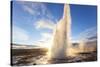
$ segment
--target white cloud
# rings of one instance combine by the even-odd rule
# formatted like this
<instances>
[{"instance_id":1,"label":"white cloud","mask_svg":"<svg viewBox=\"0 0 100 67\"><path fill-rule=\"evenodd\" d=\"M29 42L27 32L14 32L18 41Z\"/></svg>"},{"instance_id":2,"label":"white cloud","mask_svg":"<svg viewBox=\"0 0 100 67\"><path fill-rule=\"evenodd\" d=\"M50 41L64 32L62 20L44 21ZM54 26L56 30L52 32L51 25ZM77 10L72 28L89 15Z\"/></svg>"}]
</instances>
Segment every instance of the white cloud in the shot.
<instances>
[{"instance_id":1,"label":"white cloud","mask_svg":"<svg viewBox=\"0 0 100 67\"><path fill-rule=\"evenodd\" d=\"M12 36L13 38L13 42L19 43L23 43L29 39L29 37L28 32L21 28L16 26L13 26Z\"/></svg>"},{"instance_id":2,"label":"white cloud","mask_svg":"<svg viewBox=\"0 0 100 67\"><path fill-rule=\"evenodd\" d=\"M34 12L33 9L25 5L24 4L23 9L29 13L29 14L34 15L36 14L35 10Z\"/></svg>"},{"instance_id":3,"label":"white cloud","mask_svg":"<svg viewBox=\"0 0 100 67\"><path fill-rule=\"evenodd\" d=\"M35 45L43 47L47 47L47 48L51 47L52 40L53 34L52 33L42 32L41 35L42 37L38 40L33 42L33 41L32 37L28 34L28 32L21 28L16 26L13 26L12 36L13 38L13 43L21 44L30 45Z\"/></svg>"},{"instance_id":4,"label":"white cloud","mask_svg":"<svg viewBox=\"0 0 100 67\"><path fill-rule=\"evenodd\" d=\"M56 21L56 20L53 15L44 3L40 2L31 2L23 1L18 2L21 4L23 10L30 14L31 15L35 16L33 17L41 16L41 18L45 18L51 20ZM37 18L37 20L38 20L38 19Z\"/></svg>"},{"instance_id":5,"label":"white cloud","mask_svg":"<svg viewBox=\"0 0 100 67\"><path fill-rule=\"evenodd\" d=\"M43 33L42 34L41 33L42 37L41 41L47 41L51 40L53 34L51 33L45 33L47 32Z\"/></svg>"},{"instance_id":6,"label":"white cloud","mask_svg":"<svg viewBox=\"0 0 100 67\"><path fill-rule=\"evenodd\" d=\"M39 29L44 28L53 30L55 26L55 25L52 21L48 20L40 20L38 21L37 21L35 25L37 29Z\"/></svg>"},{"instance_id":7,"label":"white cloud","mask_svg":"<svg viewBox=\"0 0 100 67\"><path fill-rule=\"evenodd\" d=\"M44 3L40 2L22 2L24 1L18 3L22 4L21 5L23 9L23 10L32 15L33 15L33 19L34 18L36 22L34 22L35 25L37 29L42 28L53 29L55 26L54 21L55 23L56 19L54 19L54 17L50 11ZM39 15L39 19L38 17ZM44 21L44 19L45 19L45 20ZM38 20L39 20L39 21L38 22Z\"/></svg>"},{"instance_id":8,"label":"white cloud","mask_svg":"<svg viewBox=\"0 0 100 67\"><path fill-rule=\"evenodd\" d=\"M38 45L42 47L45 47L50 48L52 45L52 40L53 34L51 33L43 32L45 33L41 33L41 37L42 36L39 40L34 42L34 45Z\"/></svg>"},{"instance_id":9,"label":"white cloud","mask_svg":"<svg viewBox=\"0 0 100 67\"><path fill-rule=\"evenodd\" d=\"M54 20L54 17L46 6L45 4L37 2L31 2L25 1L27 2L21 1L19 3L22 7L23 10L27 13L33 16L33 18L36 18L36 22L33 22L36 24L34 24L36 29L45 29L43 28L53 30L55 26L54 22L53 18ZM48 33L44 32L46 33L42 32L41 35L42 37L37 41L32 42L32 38L28 33L28 32L21 28L14 26L15 29L13 31L13 40L19 42L25 43L29 44L31 39L31 44L38 45L42 45L47 46L49 45L46 45L51 43L52 36L52 33ZM37 18L37 16L41 17L42 18Z\"/></svg>"},{"instance_id":10,"label":"white cloud","mask_svg":"<svg viewBox=\"0 0 100 67\"><path fill-rule=\"evenodd\" d=\"M22 2L22 7L24 10L25 11L30 14L36 16L36 15L40 15L41 11L40 8L43 4L38 3L40 4L36 3L30 2Z\"/></svg>"},{"instance_id":11,"label":"white cloud","mask_svg":"<svg viewBox=\"0 0 100 67\"><path fill-rule=\"evenodd\" d=\"M97 36L97 27L96 26L94 27L88 28L79 33L77 36L73 37L72 36L72 41L75 42L79 42L81 40L88 40L88 38L95 36Z\"/></svg>"},{"instance_id":12,"label":"white cloud","mask_svg":"<svg viewBox=\"0 0 100 67\"><path fill-rule=\"evenodd\" d=\"M78 37L80 39L84 39L92 36L96 36L97 34L97 27L96 26L94 27L88 28L79 34Z\"/></svg>"}]
</instances>

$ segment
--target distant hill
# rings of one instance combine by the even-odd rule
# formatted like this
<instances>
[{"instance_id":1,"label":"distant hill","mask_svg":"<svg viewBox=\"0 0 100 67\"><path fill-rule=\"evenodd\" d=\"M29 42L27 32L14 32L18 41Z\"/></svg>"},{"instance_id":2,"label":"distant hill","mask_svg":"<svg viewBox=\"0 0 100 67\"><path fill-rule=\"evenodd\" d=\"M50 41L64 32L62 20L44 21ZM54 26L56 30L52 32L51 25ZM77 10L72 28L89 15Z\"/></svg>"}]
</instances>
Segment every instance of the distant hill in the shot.
<instances>
[{"instance_id":1,"label":"distant hill","mask_svg":"<svg viewBox=\"0 0 100 67\"><path fill-rule=\"evenodd\" d=\"M40 46L32 45L20 44L11 43L12 50L13 49L27 49L38 48L42 48Z\"/></svg>"}]
</instances>

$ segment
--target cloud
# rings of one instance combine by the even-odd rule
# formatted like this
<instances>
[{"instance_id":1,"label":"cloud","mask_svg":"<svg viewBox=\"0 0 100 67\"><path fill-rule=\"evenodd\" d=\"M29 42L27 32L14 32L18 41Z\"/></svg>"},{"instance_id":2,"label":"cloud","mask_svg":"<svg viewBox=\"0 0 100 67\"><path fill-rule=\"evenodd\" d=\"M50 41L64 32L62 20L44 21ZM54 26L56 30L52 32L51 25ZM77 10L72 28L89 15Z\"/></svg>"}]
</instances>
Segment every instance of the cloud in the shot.
<instances>
[{"instance_id":1,"label":"cloud","mask_svg":"<svg viewBox=\"0 0 100 67\"><path fill-rule=\"evenodd\" d=\"M86 38L97 35L97 27L96 26L94 27L88 28L79 34L79 37L82 38L84 38L82 37Z\"/></svg>"},{"instance_id":2,"label":"cloud","mask_svg":"<svg viewBox=\"0 0 100 67\"><path fill-rule=\"evenodd\" d=\"M12 36L13 38L13 42L22 43L23 43L29 39L29 37L28 32L21 28L16 26L13 26Z\"/></svg>"},{"instance_id":3,"label":"cloud","mask_svg":"<svg viewBox=\"0 0 100 67\"><path fill-rule=\"evenodd\" d=\"M46 4L40 2L39 4L39 2L35 2L23 1L18 1L18 2L20 5L23 11L28 14L32 16L34 18L32 19L36 18L36 19L31 21L35 23L34 24L35 28L39 30L42 29L48 29L53 30L55 27L55 22L54 24L55 20L54 17L50 11L47 7ZM19 43L24 43L29 44L30 43L36 45L44 45L49 46L46 44L50 44L51 39L52 37L52 33L49 33L45 31L45 32L40 33L42 37L37 41L34 41L34 37L32 40L32 38L31 34L30 36L28 32L20 27L14 26L13 35L13 40ZM31 41L33 40L33 42Z\"/></svg>"},{"instance_id":4,"label":"cloud","mask_svg":"<svg viewBox=\"0 0 100 67\"><path fill-rule=\"evenodd\" d=\"M39 28L47 28L47 29L53 29L55 27L54 21L55 22L58 21L54 17L48 8L47 8L46 4L42 3L42 2L27 2L27 1L21 1L21 2L19 2L22 7L23 10L26 11L29 14L33 16L34 20L31 20L34 21L34 24L35 26L38 30ZM35 21L34 21L35 20Z\"/></svg>"},{"instance_id":5,"label":"cloud","mask_svg":"<svg viewBox=\"0 0 100 67\"><path fill-rule=\"evenodd\" d=\"M52 21L48 20L40 20L38 21L37 21L35 25L36 29L42 29L40 28L45 29L49 29L53 30L55 27L55 25Z\"/></svg>"},{"instance_id":6,"label":"cloud","mask_svg":"<svg viewBox=\"0 0 100 67\"><path fill-rule=\"evenodd\" d=\"M41 36L40 40L39 40L35 42L34 43L34 44L38 44L39 46L44 47L50 48L52 45L52 40L53 34L51 33L43 32L45 33L41 33L42 38Z\"/></svg>"},{"instance_id":7,"label":"cloud","mask_svg":"<svg viewBox=\"0 0 100 67\"><path fill-rule=\"evenodd\" d=\"M13 38L13 43L21 44L30 45L34 45L44 47L48 47L46 48L51 47L52 40L53 34L52 33L44 32L41 33L41 38L39 40L35 41L33 41L32 36L30 36L28 32L25 30L17 26L13 26L12 36Z\"/></svg>"},{"instance_id":8,"label":"cloud","mask_svg":"<svg viewBox=\"0 0 100 67\"><path fill-rule=\"evenodd\" d=\"M52 13L50 11L46 5L47 4L45 4L41 2L34 2L22 1L17 2L20 4L23 10L34 17L38 17L38 16L42 18L48 19L53 21L57 21L54 17ZM38 20L38 19L37 18L37 20Z\"/></svg>"},{"instance_id":9,"label":"cloud","mask_svg":"<svg viewBox=\"0 0 100 67\"><path fill-rule=\"evenodd\" d=\"M41 6L43 6L43 4L30 2L23 2L22 5L23 10L30 14L34 16L36 16L40 15L41 11Z\"/></svg>"},{"instance_id":10,"label":"cloud","mask_svg":"<svg viewBox=\"0 0 100 67\"><path fill-rule=\"evenodd\" d=\"M33 9L25 5L23 7L24 11L25 11L32 15L35 15L36 14L35 10L34 12ZM39 13L37 13L37 14L38 14Z\"/></svg>"},{"instance_id":11,"label":"cloud","mask_svg":"<svg viewBox=\"0 0 100 67\"><path fill-rule=\"evenodd\" d=\"M42 36L41 42L42 41L46 41L51 40L53 34L52 33L48 33L46 32L41 34Z\"/></svg>"},{"instance_id":12,"label":"cloud","mask_svg":"<svg viewBox=\"0 0 100 67\"><path fill-rule=\"evenodd\" d=\"M88 28L81 32L76 36L72 38L72 41L77 41L77 42L81 40L89 40L87 39L95 36L97 36L97 27L95 26L93 27Z\"/></svg>"}]
</instances>

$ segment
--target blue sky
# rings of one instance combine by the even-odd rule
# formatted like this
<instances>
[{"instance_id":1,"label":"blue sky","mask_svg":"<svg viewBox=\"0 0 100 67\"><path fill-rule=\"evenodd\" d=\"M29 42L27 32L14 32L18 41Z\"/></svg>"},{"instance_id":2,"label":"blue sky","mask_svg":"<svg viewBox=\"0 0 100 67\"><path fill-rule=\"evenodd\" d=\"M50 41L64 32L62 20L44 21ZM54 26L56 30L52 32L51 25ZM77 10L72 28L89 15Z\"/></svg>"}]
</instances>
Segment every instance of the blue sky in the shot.
<instances>
[{"instance_id":1,"label":"blue sky","mask_svg":"<svg viewBox=\"0 0 100 67\"><path fill-rule=\"evenodd\" d=\"M41 45L42 44L43 46L47 46L47 43L50 42L53 32L53 30L58 21L60 20L63 14L63 8L64 4L50 3L38 3L34 2L14 1L12 4L12 23L13 33L12 31L13 35L13 41L11 42L15 43L24 44L30 45L29 44L33 45L37 45L37 44ZM81 32L86 30L87 29L94 27L98 26L97 25L97 21L96 17L97 19L96 11L97 13L96 8L97 10L96 6L77 5L72 5L71 3L70 8L71 12L72 30L71 28L72 32L71 31L72 35L71 36L73 40L77 39L77 37ZM46 45L43 45L44 44Z\"/></svg>"}]
</instances>

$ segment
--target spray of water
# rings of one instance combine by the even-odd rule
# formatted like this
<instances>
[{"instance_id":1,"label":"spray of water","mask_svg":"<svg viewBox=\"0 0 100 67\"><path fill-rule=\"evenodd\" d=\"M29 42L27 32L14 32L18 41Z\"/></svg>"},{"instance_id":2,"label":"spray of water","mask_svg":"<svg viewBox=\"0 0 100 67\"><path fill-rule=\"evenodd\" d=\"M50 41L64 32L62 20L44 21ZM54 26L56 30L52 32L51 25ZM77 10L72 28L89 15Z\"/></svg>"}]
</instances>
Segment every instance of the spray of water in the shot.
<instances>
[{"instance_id":1,"label":"spray of water","mask_svg":"<svg viewBox=\"0 0 100 67\"><path fill-rule=\"evenodd\" d=\"M66 58L67 54L67 47L71 44L69 43L70 41L70 32L71 24L70 11L69 5L65 4L64 7L64 11L63 16L58 23L57 22L56 28L54 32L54 35L53 38L54 36L53 40L53 44L51 50L51 58L55 58L60 59Z\"/></svg>"}]
</instances>

